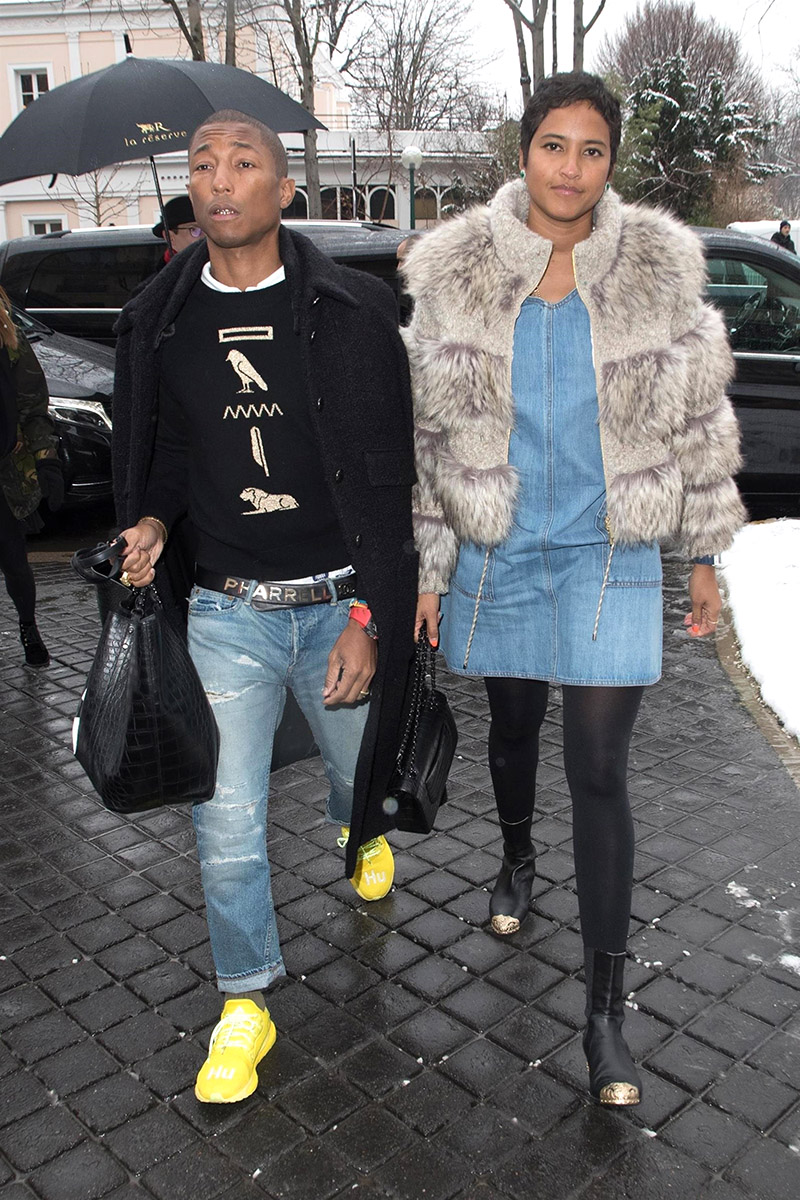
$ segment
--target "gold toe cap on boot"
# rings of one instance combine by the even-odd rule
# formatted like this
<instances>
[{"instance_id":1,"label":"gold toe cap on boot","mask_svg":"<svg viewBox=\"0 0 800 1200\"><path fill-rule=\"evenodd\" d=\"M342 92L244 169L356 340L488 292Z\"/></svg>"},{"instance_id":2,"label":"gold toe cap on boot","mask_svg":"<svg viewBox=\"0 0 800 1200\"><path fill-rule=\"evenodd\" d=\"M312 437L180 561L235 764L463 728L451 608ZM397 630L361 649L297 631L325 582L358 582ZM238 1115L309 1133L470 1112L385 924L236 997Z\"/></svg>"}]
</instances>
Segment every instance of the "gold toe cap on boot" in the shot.
<instances>
[{"instance_id":1,"label":"gold toe cap on boot","mask_svg":"<svg viewBox=\"0 0 800 1200\"><path fill-rule=\"evenodd\" d=\"M626 1082L615 1082L604 1086L600 1092L600 1102L605 1105L624 1106L636 1105L641 1101L638 1087Z\"/></svg>"},{"instance_id":2,"label":"gold toe cap on boot","mask_svg":"<svg viewBox=\"0 0 800 1200\"><path fill-rule=\"evenodd\" d=\"M505 936L515 933L520 929L520 921L514 917L503 915L496 915L491 917L491 924L495 933Z\"/></svg>"}]
</instances>

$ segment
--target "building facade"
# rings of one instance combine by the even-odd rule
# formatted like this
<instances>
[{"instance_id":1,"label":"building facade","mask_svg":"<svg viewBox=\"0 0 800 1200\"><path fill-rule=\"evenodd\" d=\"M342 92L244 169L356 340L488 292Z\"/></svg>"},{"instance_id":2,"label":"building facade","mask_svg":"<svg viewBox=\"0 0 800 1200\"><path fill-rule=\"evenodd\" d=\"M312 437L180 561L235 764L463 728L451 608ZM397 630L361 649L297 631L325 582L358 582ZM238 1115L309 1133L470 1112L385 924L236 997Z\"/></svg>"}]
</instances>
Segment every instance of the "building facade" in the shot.
<instances>
[{"instance_id":1,"label":"building facade","mask_svg":"<svg viewBox=\"0 0 800 1200\"><path fill-rule=\"evenodd\" d=\"M423 226L439 220L453 192L453 176L466 180L487 161L484 135L417 131L386 133L354 128L347 86L330 61L320 54L316 62L315 109L326 130L317 135L324 216L329 219L368 218L407 227L410 216L409 178L399 159L404 145L415 144L424 152L423 164L416 173L416 222ZM122 60L131 49L137 57L190 58L190 52L168 4L155 0L0 0L0 129L5 129L24 107L61 84ZM0 240L23 235L106 224L154 224L159 206L149 164L128 163L72 179L66 176L29 179L0 187ZM286 18L275 4L249 4L247 21L237 28L237 64L260 75L297 98L299 90L291 56ZM161 189L166 199L184 192L188 177L185 152L158 156L156 161ZM298 195L290 215L307 216L302 135L283 134ZM202 5L207 58L224 62L223 5Z\"/></svg>"}]
</instances>

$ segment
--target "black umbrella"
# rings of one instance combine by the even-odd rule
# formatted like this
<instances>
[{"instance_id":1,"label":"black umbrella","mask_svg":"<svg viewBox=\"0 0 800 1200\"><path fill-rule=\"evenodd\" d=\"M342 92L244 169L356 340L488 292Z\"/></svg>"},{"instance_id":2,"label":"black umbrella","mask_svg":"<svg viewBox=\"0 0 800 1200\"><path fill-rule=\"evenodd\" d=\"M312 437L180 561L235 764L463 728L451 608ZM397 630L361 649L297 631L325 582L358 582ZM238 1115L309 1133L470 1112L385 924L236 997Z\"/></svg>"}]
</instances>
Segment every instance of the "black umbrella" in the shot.
<instances>
[{"instance_id":1,"label":"black umbrella","mask_svg":"<svg viewBox=\"0 0 800 1200\"><path fill-rule=\"evenodd\" d=\"M221 109L236 109L259 119L277 132L294 132L325 127L299 104L273 85L246 71L217 63L159 59L142 59L129 56L123 61L62 85L41 96L18 115L0 139L0 184L47 174L79 175L112 164L150 157L163 216L163 207L153 156L187 148L191 134L204 118Z\"/></svg>"}]
</instances>

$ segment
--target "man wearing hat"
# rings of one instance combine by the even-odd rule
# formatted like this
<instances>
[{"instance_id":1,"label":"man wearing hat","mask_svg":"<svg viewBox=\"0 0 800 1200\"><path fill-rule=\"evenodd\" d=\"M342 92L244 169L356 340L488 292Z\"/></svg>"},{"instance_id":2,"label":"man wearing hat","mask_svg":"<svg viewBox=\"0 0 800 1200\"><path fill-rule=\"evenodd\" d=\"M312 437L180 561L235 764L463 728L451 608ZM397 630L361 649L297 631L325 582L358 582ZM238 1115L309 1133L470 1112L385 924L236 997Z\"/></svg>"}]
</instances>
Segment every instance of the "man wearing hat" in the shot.
<instances>
[{"instance_id":1,"label":"man wearing hat","mask_svg":"<svg viewBox=\"0 0 800 1200\"><path fill-rule=\"evenodd\" d=\"M771 240L775 244L791 253L796 254L796 250L791 235L791 226L789 222L784 220L780 224L779 231L772 235Z\"/></svg>"},{"instance_id":2,"label":"man wearing hat","mask_svg":"<svg viewBox=\"0 0 800 1200\"><path fill-rule=\"evenodd\" d=\"M195 219L192 203L188 195L182 195L169 200L164 206L162 218L153 226L152 231L155 236L162 238L168 243L164 255L164 263L166 263L179 252L196 244L198 239L204 236ZM165 220L169 235L169 240L165 229Z\"/></svg>"}]
</instances>

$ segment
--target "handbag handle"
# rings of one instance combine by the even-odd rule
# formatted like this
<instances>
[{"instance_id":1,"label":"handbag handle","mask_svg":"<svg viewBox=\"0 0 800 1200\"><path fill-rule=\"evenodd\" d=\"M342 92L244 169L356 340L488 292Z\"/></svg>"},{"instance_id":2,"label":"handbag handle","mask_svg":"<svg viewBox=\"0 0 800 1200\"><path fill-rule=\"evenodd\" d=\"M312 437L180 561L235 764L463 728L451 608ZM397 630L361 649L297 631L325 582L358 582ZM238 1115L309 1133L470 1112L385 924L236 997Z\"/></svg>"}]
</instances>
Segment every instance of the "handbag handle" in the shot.
<instances>
[{"instance_id":1,"label":"handbag handle","mask_svg":"<svg viewBox=\"0 0 800 1200\"><path fill-rule=\"evenodd\" d=\"M155 608L161 608L161 601L153 582L139 589L120 580L121 556L127 545L124 538L119 537L110 542L99 544L93 548L76 550L71 559L71 566L82 579L98 588L101 606L101 616L105 617L104 604L118 605L127 612L135 613L142 617Z\"/></svg>"},{"instance_id":2,"label":"handbag handle","mask_svg":"<svg viewBox=\"0 0 800 1200\"><path fill-rule=\"evenodd\" d=\"M121 555L128 545L123 537L119 537L109 543L101 543L90 549L79 549L72 555L71 564L76 573L87 582L96 583L117 579ZM116 564L106 571L98 571L97 567L101 567L107 563Z\"/></svg>"}]
</instances>

